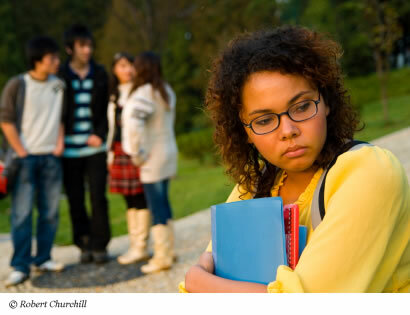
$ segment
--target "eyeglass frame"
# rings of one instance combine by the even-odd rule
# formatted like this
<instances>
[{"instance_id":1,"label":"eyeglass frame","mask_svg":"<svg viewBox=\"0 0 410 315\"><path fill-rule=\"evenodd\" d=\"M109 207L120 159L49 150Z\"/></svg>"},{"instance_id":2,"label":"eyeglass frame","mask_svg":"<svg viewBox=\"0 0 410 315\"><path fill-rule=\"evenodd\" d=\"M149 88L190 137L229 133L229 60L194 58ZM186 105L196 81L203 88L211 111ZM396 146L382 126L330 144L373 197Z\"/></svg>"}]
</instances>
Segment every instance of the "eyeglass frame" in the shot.
<instances>
[{"instance_id":1,"label":"eyeglass frame","mask_svg":"<svg viewBox=\"0 0 410 315\"><path fill-rule=\"evenodd\" d=\"M282 115L287 115L292 121L297 122L302 122L310 119L316 116L318 112L318 104L320 103L321 99L321 95L319 92L318 100L310 100L310 99L295 103L289 106L288 110L278 114L276 113L270 113L259 116L251 120L248 124L242 121L242 124L246 127L251 129L254 134L259 135L264 135L272 132L279 128L280 123L280 119ZM310 117L302 120L294 120L289 114L289 109L295 105L302 103L307 101L313 101L315 105L316 110L314 114ZM256 133L253 128L252 124L255 120L268 115L274 115L278 117L278 123L277 127L272 130L268 132L262 133Z\"/></svg>"}]
</instances>

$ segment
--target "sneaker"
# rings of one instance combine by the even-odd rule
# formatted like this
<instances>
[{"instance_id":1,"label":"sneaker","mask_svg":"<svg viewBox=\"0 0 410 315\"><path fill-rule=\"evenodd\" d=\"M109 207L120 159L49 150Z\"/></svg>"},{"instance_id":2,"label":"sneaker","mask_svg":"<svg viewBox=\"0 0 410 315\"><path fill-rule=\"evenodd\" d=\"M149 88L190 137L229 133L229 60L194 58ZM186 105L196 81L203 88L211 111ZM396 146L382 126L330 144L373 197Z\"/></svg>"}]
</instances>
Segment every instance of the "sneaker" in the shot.
<instances>
[{"instance_id":1,"label":"sneaker","mask_svg":"<svg viewBox=\"0 0 410 315\"><path fill-rule=\"evenodd\" d=\"M62 263L51 260L49 260L36 267L37 270L46 272L50 271L51 272L59 272L63 271L65 267Z\"/></svg>"},{"instance_id":2,"label":"sneaker","mask_svg":"<svg viewBox=\"0 0 410 315\"><path fill-rule=\"evenodd\" d=\"M108 262L109 259L108 254L106 250L102 250L104 251L93 251L92 253L92 257L95 263L98 264L103 264L107 262Z\"/></svg>"},{"instance_id":3,"label":"sneaker","mask_svg":"<svg viewBox=\"0 0 410 315\"><path fill-rule=\"evenodd\" d=\"M22 283L28 279L29 278L28 274L25 273L17 270L14 270L9 276L5 282L5 286L8 287L14 286Z\"/></svg>"}]
</instances>

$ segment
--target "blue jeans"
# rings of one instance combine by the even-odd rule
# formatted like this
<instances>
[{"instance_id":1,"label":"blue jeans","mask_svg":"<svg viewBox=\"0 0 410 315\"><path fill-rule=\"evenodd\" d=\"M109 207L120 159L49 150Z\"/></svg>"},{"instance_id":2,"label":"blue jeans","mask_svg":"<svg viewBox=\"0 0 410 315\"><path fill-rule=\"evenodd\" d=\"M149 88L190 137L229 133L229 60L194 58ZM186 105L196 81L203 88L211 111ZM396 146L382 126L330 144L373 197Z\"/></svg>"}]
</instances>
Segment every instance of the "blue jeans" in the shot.
<instances>
[{"instance_id":1,"label":"blue jeans","mask_svg":"<svg viewBox=\"0 0 410 315\"><path fill-rule=\"evenodd\" d=\"M29 274L30 268L30 264L40 265L51 258L50 254L57 230L58 222L58 210L60 198L62 181L62 168L60 159L51 154L45 155L30 155L25 158L19 160L20 163L12 193L11 212L11 232L14 251L11 261L11 266L16 270ZM36 200L38 212L38 217L36 229L37 249L37 253L33 258L31 255L32 233L32 221L33 205Z\"/></svg>"},{"instance_id":2,"label":"blue jeans","mask_svg":"<svg viewBox=\"0 0 410 315\"><path fill-rule=\"evenodd\" d=\"M153 225L162 224L167 224L167 220L172 218L172 214L171 209L168 197L168 193L169 179L165 179L165 180L154 183L147 184L143 184L144 191L148 206L151 211L153 218Z\"/></svg>"}]
</instances>

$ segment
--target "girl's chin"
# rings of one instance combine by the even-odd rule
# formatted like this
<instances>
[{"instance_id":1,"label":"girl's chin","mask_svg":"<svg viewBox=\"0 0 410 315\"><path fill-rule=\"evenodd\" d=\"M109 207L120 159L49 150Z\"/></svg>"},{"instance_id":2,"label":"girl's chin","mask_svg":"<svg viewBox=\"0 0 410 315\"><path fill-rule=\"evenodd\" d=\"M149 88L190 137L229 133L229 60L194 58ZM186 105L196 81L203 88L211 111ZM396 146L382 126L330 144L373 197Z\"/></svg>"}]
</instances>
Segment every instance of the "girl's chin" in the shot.
<instances>
[{"instance_id":1,"label":"girl's chin","mask_svg":"<svg viewBox=\"0 0 410 315\"><path fill-rule=\"evenodd\" d=\"M309 172L315 169L314 163L312 162L307 162L303 163L288 163L282 167L279 167L282 169L289 173L289 172L298 173Z\"/></svg>"}]
</instances>

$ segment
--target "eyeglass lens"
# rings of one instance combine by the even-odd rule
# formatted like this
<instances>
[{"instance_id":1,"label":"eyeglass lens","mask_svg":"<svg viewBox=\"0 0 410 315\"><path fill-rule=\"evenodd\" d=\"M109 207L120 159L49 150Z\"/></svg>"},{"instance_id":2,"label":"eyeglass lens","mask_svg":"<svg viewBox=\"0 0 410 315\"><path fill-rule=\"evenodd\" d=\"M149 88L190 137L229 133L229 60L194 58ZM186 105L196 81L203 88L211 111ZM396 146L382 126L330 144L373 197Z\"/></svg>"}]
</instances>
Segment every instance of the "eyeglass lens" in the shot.
<instances>
[{"instance_id":1,"label":"eyeglass lens","mask_svg":"<svg viewBox=\"0 0 410 315\"><path fill-rule=\"evenodd\" d=\"M314 116L317 111L317 107L315 102L311 100L307 100L302 102L295 104L290 107L287 112L288 116L294 121L298 122L306 120ZM251 127L254 132L258 134L262 134L271 132L277 128L278 128L280 121L279 115L273 113L264 115L255 119L251 123Z\"/></svg>"}]
</instances>

